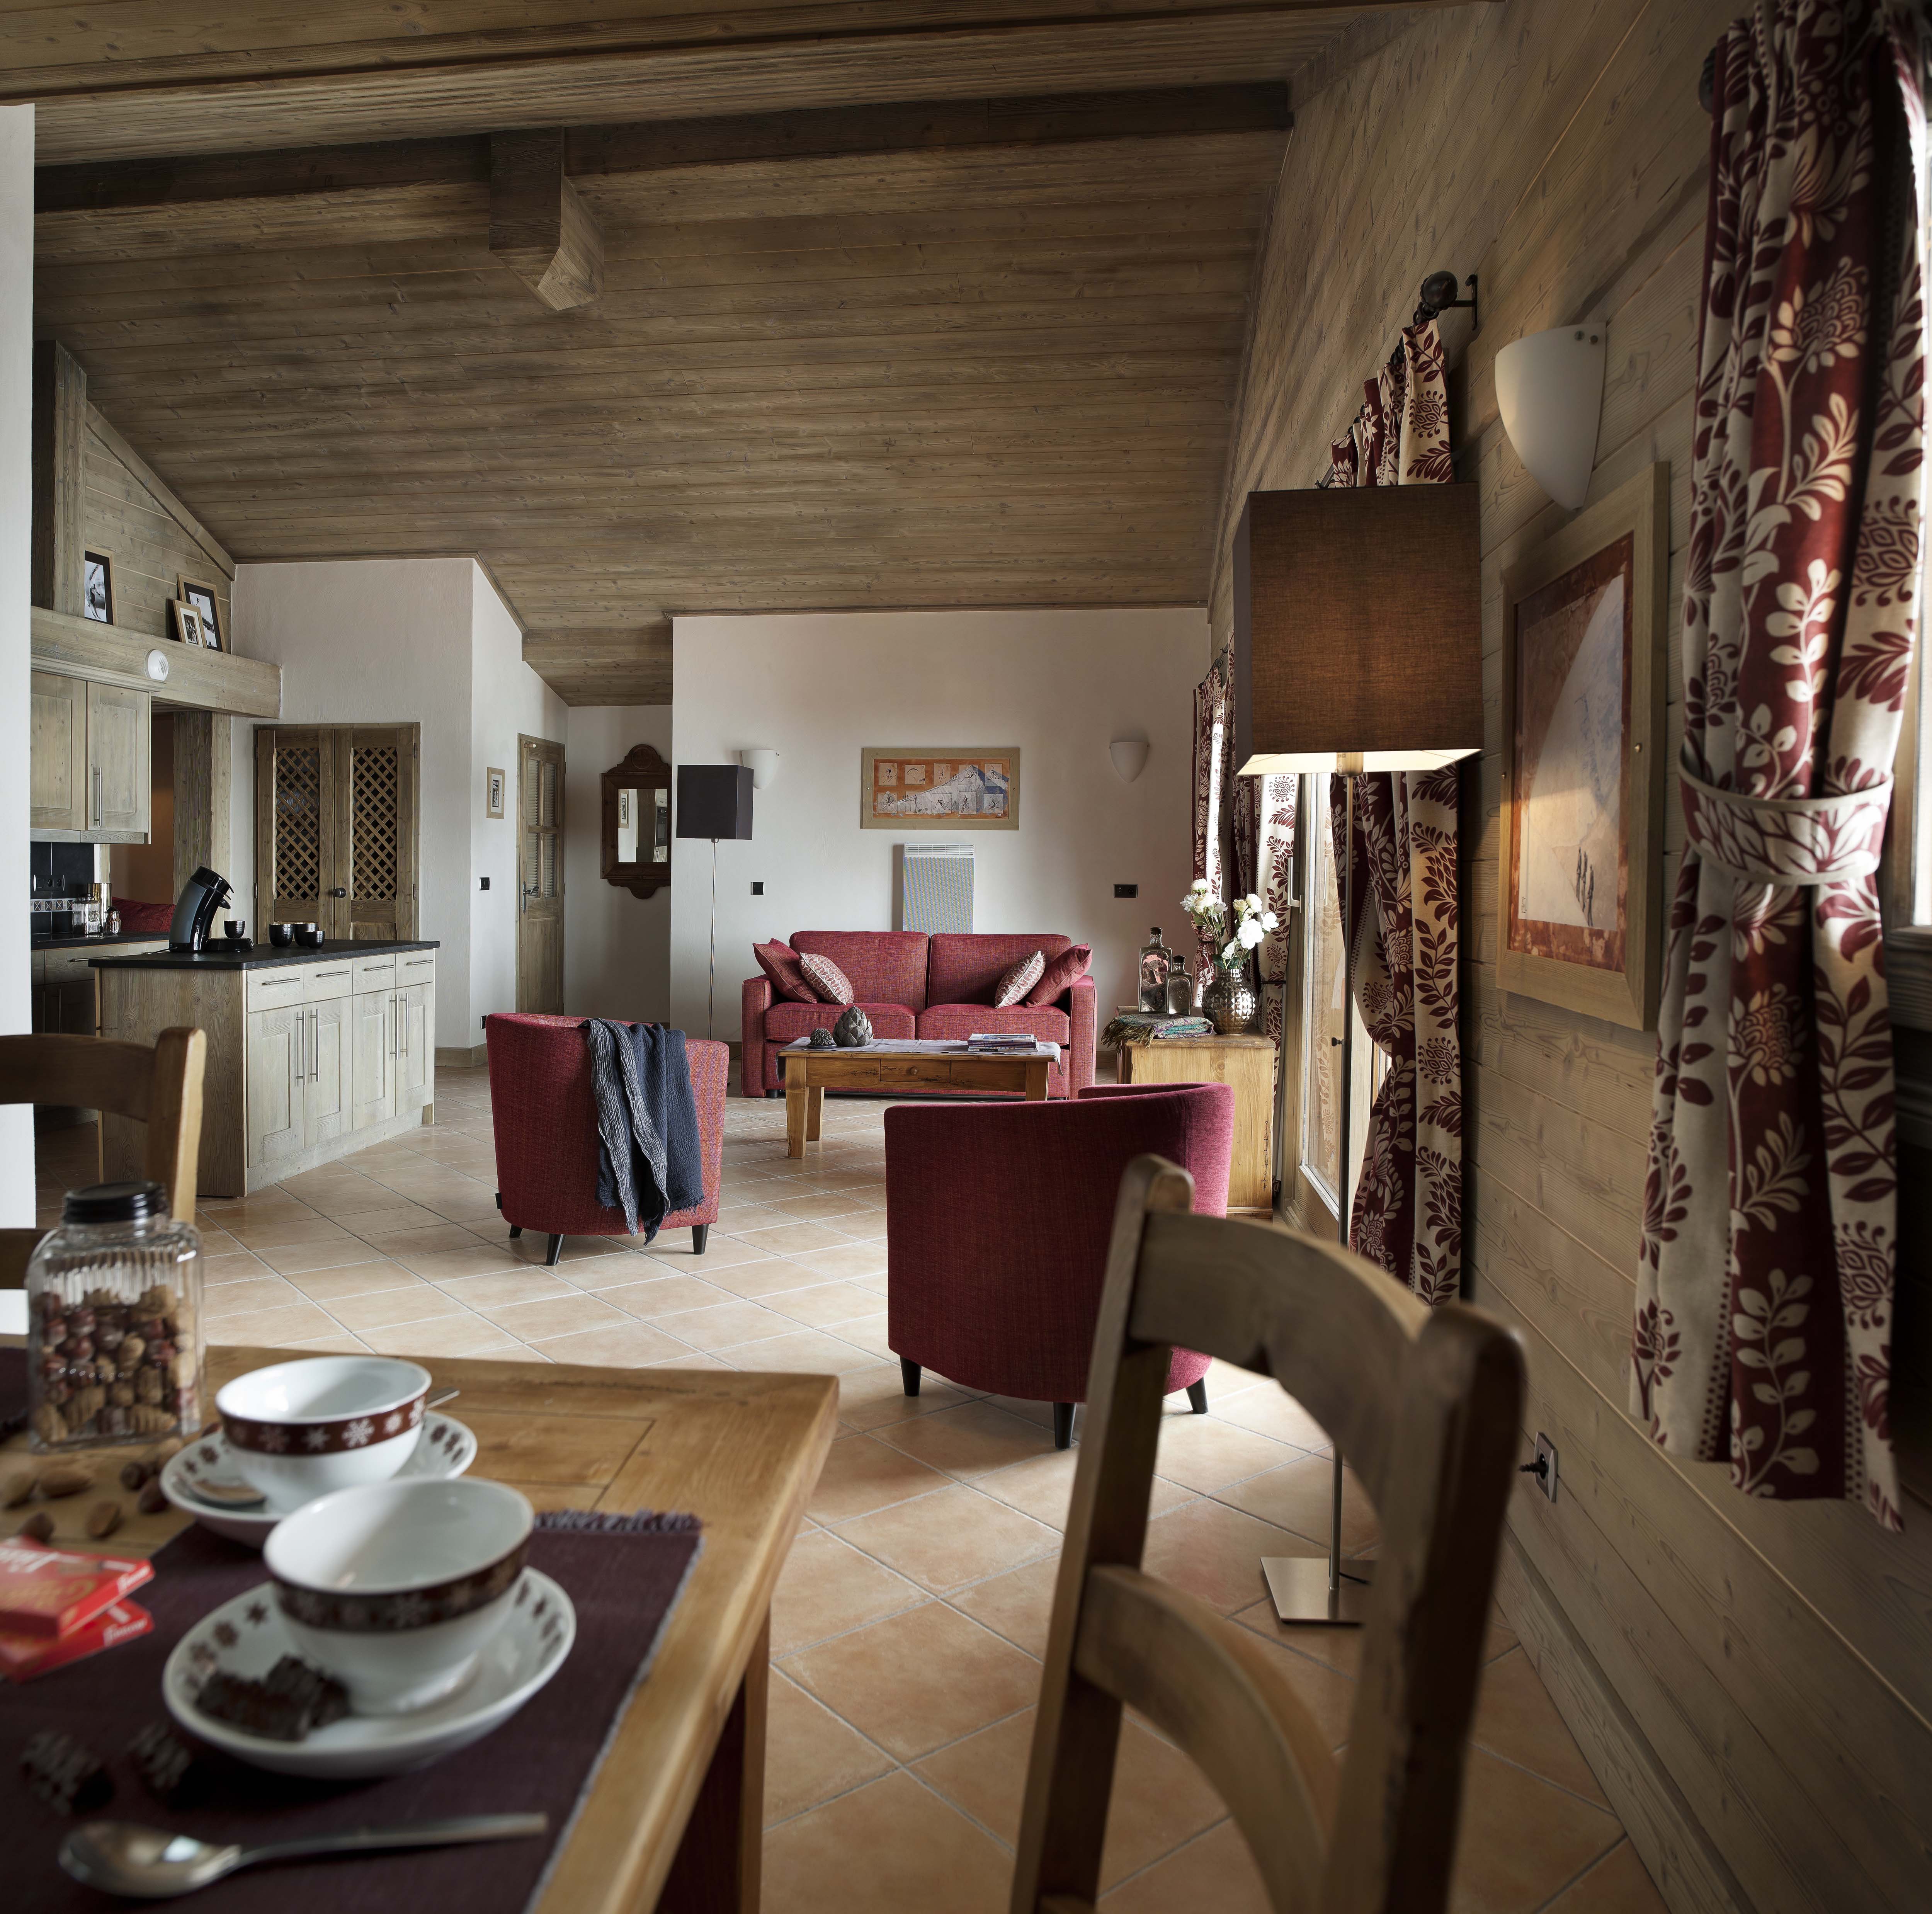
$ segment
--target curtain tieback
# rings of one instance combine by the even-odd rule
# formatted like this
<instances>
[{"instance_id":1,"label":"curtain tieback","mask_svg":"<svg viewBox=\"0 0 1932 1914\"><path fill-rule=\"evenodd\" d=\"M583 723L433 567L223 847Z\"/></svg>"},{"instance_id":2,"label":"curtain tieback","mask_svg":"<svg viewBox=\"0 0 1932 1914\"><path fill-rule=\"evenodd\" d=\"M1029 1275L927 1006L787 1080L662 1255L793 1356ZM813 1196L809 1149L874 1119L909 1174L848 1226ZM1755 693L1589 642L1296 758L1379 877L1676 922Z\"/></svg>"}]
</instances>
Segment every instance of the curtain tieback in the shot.
<instances>
[{"instance_id":1,"label":"curtain tieback","mask_svg":"<svg viewBox=\"0 0 1932 1914\"><path fill-rule=\"evenodd\" d=\"M1782 886L1826 885L1868 874L1878 869L1893 781L1889 776L1859 791L1808 797L1759 798L1719 788L1680 764L1683 806L1690 848L1743 881Z\"/></svg>"}]
</instances>

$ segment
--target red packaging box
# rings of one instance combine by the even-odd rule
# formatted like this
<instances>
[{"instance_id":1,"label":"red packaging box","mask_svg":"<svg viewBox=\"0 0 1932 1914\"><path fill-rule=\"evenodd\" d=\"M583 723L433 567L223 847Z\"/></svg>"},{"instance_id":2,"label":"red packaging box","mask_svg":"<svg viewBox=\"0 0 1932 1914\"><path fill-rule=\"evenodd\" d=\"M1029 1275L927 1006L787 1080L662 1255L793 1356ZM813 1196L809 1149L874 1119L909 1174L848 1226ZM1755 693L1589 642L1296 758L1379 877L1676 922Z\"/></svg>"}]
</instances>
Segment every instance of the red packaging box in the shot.
<instances>
[{"instance_id":1,"label":"red packaging box","mask_svg":"<svg viewBox=\"0 0 1932 1914\"><path fill-rule=\"evenodd\" d=\"M0 1633L0 1674L16 1682L23 1682L59 1666L148 1634L154 1626L149 1612L132 1601L118 1601L70 1632L56 1638L14 1633Z\"/></svg>"},{"instance_id":2,"label":"red packaging box","mask_svg":"<svg viewBox=\"0 0 1932 1914\"><path fill-rule=\"evenodd\" d=\"M152 1577L152 1568L147 1561L70 1553L33 1544L10 1540L0 1543L0 1632L44 1637L58 1637L79 1627Z\"/></svg>"}]
</instances>

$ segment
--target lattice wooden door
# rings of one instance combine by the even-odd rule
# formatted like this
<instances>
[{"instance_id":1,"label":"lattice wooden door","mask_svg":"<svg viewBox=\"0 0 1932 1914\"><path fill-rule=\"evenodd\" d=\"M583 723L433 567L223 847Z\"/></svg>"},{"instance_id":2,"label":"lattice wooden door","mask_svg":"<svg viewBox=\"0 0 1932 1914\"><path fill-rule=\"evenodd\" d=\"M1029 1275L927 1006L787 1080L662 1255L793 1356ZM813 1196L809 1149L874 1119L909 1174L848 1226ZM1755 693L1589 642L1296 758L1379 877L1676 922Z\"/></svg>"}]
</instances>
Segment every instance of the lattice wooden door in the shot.
<instances>
[{"instance_id":1,"label":"lattice wooden door","mask_svg":"<svg viewBox=\"0 0 1932 1914\"><path fill-rule=\"evenodd\" d=\"M563 1009L563 934L564 883L562 862L564 748L554 742L520 735L519 740L519 902L518 948L517 1007L520 1011L561 1013Z\"/></svg>"},{"instance_id":2,"label":"lattice wooden door","mask_svg":"<svg viewBox=\"0 0 1932 1914\"><path fill-rule=\"evenodd\" d=\"M254 930L259 938L272 922L316 922L330 940L394 940L418 935L418 726L261 727L256 732L256 862Z\"/></svg>"}]
</instances>

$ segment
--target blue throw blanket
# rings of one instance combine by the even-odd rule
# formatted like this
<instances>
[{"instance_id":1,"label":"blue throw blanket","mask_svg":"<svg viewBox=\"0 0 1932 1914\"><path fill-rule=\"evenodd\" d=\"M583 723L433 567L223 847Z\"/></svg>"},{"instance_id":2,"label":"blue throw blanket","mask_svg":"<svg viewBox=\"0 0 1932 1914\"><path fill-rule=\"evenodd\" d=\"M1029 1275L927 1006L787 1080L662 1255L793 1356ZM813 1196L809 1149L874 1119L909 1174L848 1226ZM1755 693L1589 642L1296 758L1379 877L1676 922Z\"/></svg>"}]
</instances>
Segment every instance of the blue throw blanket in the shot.
<instances>
[{"instance_id":1,"label":"blue throw blanket","mask_svg":"<svg viewBox=\"0 0 1932 1914\"><path fill-rule=\"evenodd\" d=\"M654 1024L629 1024L606 1019L592 1019L584 1027L592 1058L593 1093L598 1106L600 1148L597 1198L602 1205L622 1211L629 1232L652 1240L666 1215L695 1207L704 1201L701 1145L683 1032Z\"/></svg>"}]
</instances>

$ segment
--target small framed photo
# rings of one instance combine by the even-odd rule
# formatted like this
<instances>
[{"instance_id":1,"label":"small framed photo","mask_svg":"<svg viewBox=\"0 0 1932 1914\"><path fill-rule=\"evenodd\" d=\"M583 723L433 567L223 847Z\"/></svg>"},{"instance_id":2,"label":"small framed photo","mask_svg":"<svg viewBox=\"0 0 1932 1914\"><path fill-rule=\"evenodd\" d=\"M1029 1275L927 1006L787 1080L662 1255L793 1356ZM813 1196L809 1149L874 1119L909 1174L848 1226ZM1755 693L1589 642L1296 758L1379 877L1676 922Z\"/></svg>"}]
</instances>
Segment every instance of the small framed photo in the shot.
<instances>
[{"instance_id":1,"label":"small framed photo","mask_svg":"<svg viewBox=\"0 0 1932 1914\"><path fill-rule=\"evenodd\" d=\"M169 636L184 644L196 647L202 647L205 643L199 614L194 605L178 599L168 601Z\"/></svg>"},{"instance_id":2,"label":"small framed photo","mask_svg":"<svg viewBox=\"0 0 1932 1914\"><path fill-rule=\"evenodd\" d=\"M206 648L218 650L224 649L216 587L212 584L177 574L177 595L180 600L194 607L197 614Z\"/></svg>"},{"instance_id":3,"label":"small framed photo","mask_svg":"<svg viewBox=\"0 0 1932 1914\"><path fill-rule=\"evenodd\" d=\"M506 816L506 772L501 768L489 767L486 771L486 818L500 820Z\"/></svg>"},{"instance_id":4,"label":"small framed photo","mask_svg":"<svg viewBox=\"0 0 1932 1914\"><path fill-rule=\"evenodd\" d=\"M83 553L83 572L82 616L88 620L111 624L114 622L111 557L104 552L88 550Z\"/></svg>"}]
</instances>

